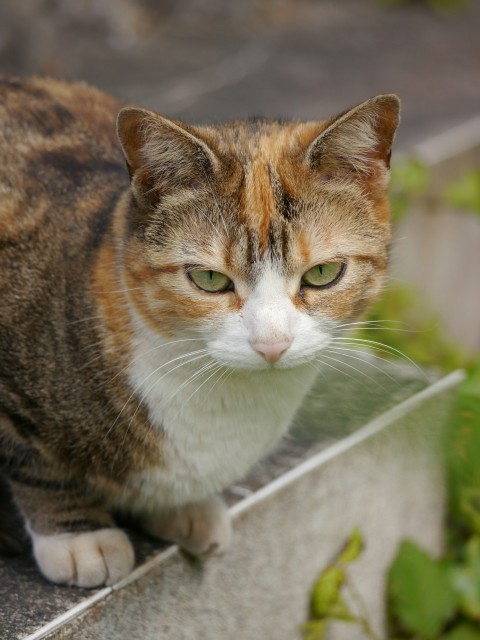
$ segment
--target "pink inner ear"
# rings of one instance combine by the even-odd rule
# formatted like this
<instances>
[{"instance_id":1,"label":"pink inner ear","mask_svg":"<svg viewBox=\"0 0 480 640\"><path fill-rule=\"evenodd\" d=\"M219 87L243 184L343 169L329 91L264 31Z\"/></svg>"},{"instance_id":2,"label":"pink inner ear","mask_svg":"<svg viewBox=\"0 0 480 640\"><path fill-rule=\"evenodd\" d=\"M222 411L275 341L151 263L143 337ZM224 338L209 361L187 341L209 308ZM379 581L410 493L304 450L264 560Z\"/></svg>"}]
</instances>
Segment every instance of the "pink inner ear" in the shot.
<instances>
[{"instance_id":1,"label":"pink inner ear","mask_svg":"<svg viewBox=\"0 0 480 640\"><path fill-rule=\"evenodd\" d=\"M354 172L366 175L375 173L375 166L380 161L388 168L392 143L399 118L399 102L397 97L392 95L382 95L371 99L333 120L318 136L310 145L307 151L307 158L312 168L322 170L322 163L324 168L332 167L333 173L337 173L335 166L341 171L349 168Z\"/></svg>"}]
</instances>

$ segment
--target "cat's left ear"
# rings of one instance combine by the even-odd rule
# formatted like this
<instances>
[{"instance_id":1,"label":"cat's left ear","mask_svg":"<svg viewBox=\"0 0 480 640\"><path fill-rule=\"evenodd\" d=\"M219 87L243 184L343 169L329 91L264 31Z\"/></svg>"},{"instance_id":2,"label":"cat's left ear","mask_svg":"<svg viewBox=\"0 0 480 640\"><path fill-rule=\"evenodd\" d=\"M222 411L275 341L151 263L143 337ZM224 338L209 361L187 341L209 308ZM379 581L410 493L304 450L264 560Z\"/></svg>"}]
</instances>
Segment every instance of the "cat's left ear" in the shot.
<instances>
[{"instance_id":1,"label":"cat's left ear","mask_svg":"<svg viewBox=\"0 0 480 640\"><path fill-rule=\"evenodd\" d=\"M216 155L206 142L200 138L192 128L148 110L134 107L126 107L120 111L117 121L117 133L124 152L131 180L133 192L140 204L154 206L162 194L183 187L188 187L203 181L214 171L218 164Z\"/></svg>"},{"instance_id":2,"label":"cat's left ear","mask_svg":"<svg viewBox=\"0 0 480 640\"><path fill-rule=\"evenodd\" d=\"M395 94L385 94L376 96L329 121L323 130L310 144L307 150L306 159L311 168L328 171L345 170L357 174L359 178L374 174L380 169L389 169L392 144L399 121L400 101Z\"/></svg>"}]
</instances>

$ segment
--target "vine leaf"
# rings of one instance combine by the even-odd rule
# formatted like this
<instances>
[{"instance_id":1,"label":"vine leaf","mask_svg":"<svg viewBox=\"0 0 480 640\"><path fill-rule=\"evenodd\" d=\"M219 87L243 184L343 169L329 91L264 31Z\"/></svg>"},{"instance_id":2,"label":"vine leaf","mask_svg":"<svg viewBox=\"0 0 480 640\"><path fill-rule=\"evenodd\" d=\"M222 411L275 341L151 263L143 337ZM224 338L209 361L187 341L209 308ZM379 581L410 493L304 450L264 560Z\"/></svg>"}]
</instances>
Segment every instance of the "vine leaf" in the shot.
<instances>
[{"instance_id":1,"label":"vine leaf","mask_svg":"<svg viewBox=\"0 0 480 640\"><path fill-rule=\"evenodd\" d=\"M409 541L404 541L401 545L398 553L389 571L389 594L392 613L404 629L426 640L437 638L447 621L452 617L457 605L457 600L455 592L450 582L450 567L446 563L435 560L425 552Z\"/></svg>"},{"instance_id":2,"label":"vine leaf","mask_svg":"<svg viewBox=\"0 0 480 640\"><path fill-rule=\"evenodd\" d=\"M476 626L466 623L464 623L457 627L453 630L447 634L441 636L440 640L478 640L480 632L480 629Z\"/></svg>"},{"instance_id":3,"label":"vine leaf","mask_svg":"<svg viewBox=\"0 0 480 640\"><path fill-rule=\"evenodd\" d=\"M310 621L302 625L301 630L303 634L303 640L326 640L327 624L327 620L313 620L315 621Z\"/></svg>"},{"instance_id":4,"label":"vine leaf","mask_svg":"<svg viewBox=\"0 0 480 640\"><path fill-rule=\"evenodd\" d=\"M320 575L313 588L311 596L311 614L314 619L323 619L328 617L346 620L350 620L352 617L341 597L341 589L346 579L345 571L341 567L335 566L328 566Z\"/></svg>"},{"instance_id":5,"label":"vine leaf","mask_svg":"<svg viewBox=\"0 0 480 640\"><path fill-rule=\"evenodd\" d=\"M363 550L364 546L363 537L360 530L356 527L351 533L349 538L345 546L339 555L337 560L338 564L347 564L357 559L361 554Z\"/></svg>"},{"instance_id":6,"label":"vine leaf","mask_svg":"<svg viewBox=\"0 0 480 640\"><path fill-rule=\"evenodd\" d=\"M465 555L466 563L452 568L452 583L457 595L460 609L469 619L479 621L480 623L480 537L474 535L465 546ZM480 636L479 630L476 634Z\"/></svg>"},{"instance_id":7,"label":"vine leaf","mask_svg":"<svg viewBox=\"0 0 480 640\"><path fill-rule=\"evenodd\" d=\"M318 619L331 618L354 622L357 619L351 614L341 595L341 590L347 579L345 570L345 566L358 558L362 552L364 547L362 534L357 527L351 533L346 543L334 560L319 576L313 588L311 596L311 618Z\"/></svg>"}]
</instances>

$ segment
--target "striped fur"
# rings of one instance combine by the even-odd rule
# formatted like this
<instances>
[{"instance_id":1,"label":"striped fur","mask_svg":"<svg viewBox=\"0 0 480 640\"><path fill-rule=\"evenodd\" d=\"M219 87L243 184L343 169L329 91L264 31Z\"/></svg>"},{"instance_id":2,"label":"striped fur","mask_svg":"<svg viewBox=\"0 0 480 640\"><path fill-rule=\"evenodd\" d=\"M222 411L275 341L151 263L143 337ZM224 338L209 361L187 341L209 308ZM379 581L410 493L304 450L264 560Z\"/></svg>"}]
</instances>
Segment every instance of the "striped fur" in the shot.
<instances>
[{"instance_id":1,"label":"striped fur","mask_svg":"<svg viewBox=\"0 0 480 640\"><path fill-rule=\"evenodd\" d=\"M55 581L92 586L117 579L131 567L132 555L128 541L115 527L111 513L115 509L133 512L149 532L170 537L197 554L227 545L229 524L214 495L243 474L283 434L312 380L312 363L331 338L333 328L354 318L378 295L384 281L390 235L387 195L389 154L398 118L398 98L380 95L332 120L305 123L256 120L202 127L189 125L131 106L120 111L116 141L115 118L122 105L87 85L70 85L48 79L0 79L0 466L28 529L41 571ZM301 285L302 275L316 264L340 260L345 266L338 283L323 290ZM210 269L227 275L235 285L232 291L211 295L194 286L187 273L194 268ZM272 365L254 345L287 344L286 352ZM188 539L199 518L203 519L202 538ZM66 551L54 562L56 544ZM92 574L84 568L98 562Z\"/></svg>"}]
</instances>

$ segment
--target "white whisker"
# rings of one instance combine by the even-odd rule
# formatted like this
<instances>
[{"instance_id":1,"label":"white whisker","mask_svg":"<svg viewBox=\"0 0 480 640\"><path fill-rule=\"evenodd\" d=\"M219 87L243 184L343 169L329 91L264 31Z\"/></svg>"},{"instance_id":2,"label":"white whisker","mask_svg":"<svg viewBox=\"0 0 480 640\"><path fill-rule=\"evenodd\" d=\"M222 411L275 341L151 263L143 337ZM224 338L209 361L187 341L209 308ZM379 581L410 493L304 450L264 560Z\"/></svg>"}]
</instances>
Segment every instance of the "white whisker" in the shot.
<instances>
[{"instance_id":1,"label":"white whisker","mask_svg":"<svg viewBox=\"0 0 480 640\"><path fill-rule=\"evenodd\" d=\"M195 356L194 358L181 363L165 373L148 388L142 395L142 400L144 400L147 393L166 375L167 375L181 366L183 366L203 357L204 357L207 352L206 348L178 356L165 363L164 363L148 374L141 382L137 384L124 404L112 425L107 432L107 436L115 426L130 401L138 392L145 383L148 380L162 369L176 361ZM130 422L136 414L141 403L139 403L130 421Z\"/></svg>"},{"instance_id":2,"label":"white whisker","mask_svg":"<svg viewBox=\"0 0 480 640\"><path fill-rule=\"evenodd\" d=\"M177 369L205 357L205 354L201 354L185 362L178 364L173 368L163 374L159 379L154 381L149 387L149 388L142 392L141 399L132 415L126 428L126 433L128 433L139 410L142 404L148 396L151 391L160 383L160 381ZM160 366L156 371L151 373L141 384L143 384L150 376L161 368ZM137 385L137 392L139 389L139 385Z\"/></svg>"},{"instance_id":3,"label":"white whisker","mask_svg":"<svg viewBox=\"0 0 480 640\"><path fill-rule=\"evenodd\" d=\"M189 404L188 403L191 399L215 374L223 368L223 365L217 364L216 365L213 369L212 373L192 392L190 396L186 399L185 404Z\"/></svg>"},{"instance_id":4,"label":"white whisker","mask_svg":"<svg viewBox=\"0 0 480 640\"><path fill-rule=\"evenodd\" d=\"M399 350L389 345L376 341L366 339L347 337L344 338L340 337L334 337L331 342L337 341L349 346L355 346L359 344L364 344L373 350L377 350L391 355L395 354L405 359L413 365L419 373L421 373L423 377L427 379L425 372L408 356Z\"/></svg>"},{"instance_id":5,"label":"white whisker","mask_svg":"<svg viewBox=\"0 0 480 640\"><path fill-rule=\"evenodd\" d=\"M336 329L348 327L353 326L378 325L382 323L388 323L394 325L405 325L405 322L398 320L394 320L385 319L381 320L371 320L361 321L346 323L341 324L336 327Z\"/></svg>"},{"instance_id":6,"label":"white whisker","mask_svg":"<svg viewBox=\"0 0 480 640\"><path fill-rule=\"evenodd\" d=\"M206 372L218 364L214 362L209 362L203 365L188 378L169 396L163 401L163 405L167 406L175 396L177 396L180 391Z\"/></svg>"},{"instance_id":7,"label":"white whisker","mask_svg":"<svg viewBox=\"0 0 480 640\"><path fill-rule=\"evenodd\" d=\"M388 391L380 382L363 371L352 365L343 361L340 359L329 356L324 354L323 357L338 363L349 368L353 370L357 373L366 378L381 388L386 392Z\"/></svg>"},{"instance_id":8,"label":"white whisker","mask_svg":"<svg viewBox=\"0 0 480 640\"><path fill-rule=\"evenodd\" d=\"M350 354L349 351L355 351L351 349L344 349L340 348L336 349L332 349L326 348L324 351L327 353L334 353L338 355L342 355L345 357L359 361L377 370L395 383L396 379L386 371L372 362L366 359L356 356ZM387 362L387 359L376 356L376 358Z\"/></svg>"},{"instance_id":9,"label":"white whisker","mask_svg":"<svg viewBox=\"0 0 480 640\"><path fill-rule=\"evenodd\" d=\"M350 374L334 366L329 363L324 361L323 358L319 357L317 359L318 363L319 362L323 365L327 366L333 369L339 373L353 380L357 381L358 379Z\"/></svg>"},{"instance_id":10,"label":"white whisker","mask_svg":"<svg viewBox=\"0 0 480 640\"><path fill-rule=\"evenodd\" d=\"M181 342L192 341L198 341L203 342L203 339L199 338L184 338L186 339L181 339L167 342L157 346L153 347L147 351L146 351L144 355L148 355L155 351L162 349ZM130 367L130 361L125 366L120 369L115 375L107 380L102 384L110 384Z\"/></svg>"}]
</instances>

